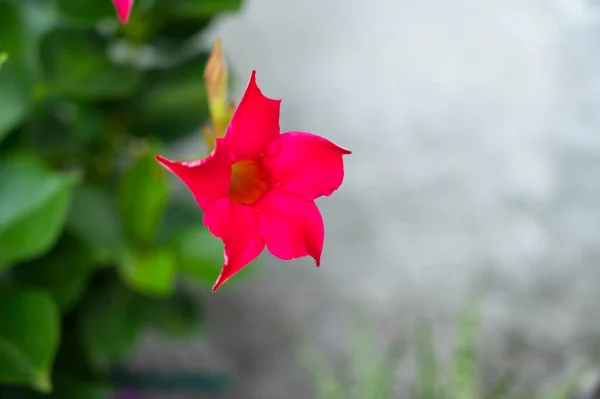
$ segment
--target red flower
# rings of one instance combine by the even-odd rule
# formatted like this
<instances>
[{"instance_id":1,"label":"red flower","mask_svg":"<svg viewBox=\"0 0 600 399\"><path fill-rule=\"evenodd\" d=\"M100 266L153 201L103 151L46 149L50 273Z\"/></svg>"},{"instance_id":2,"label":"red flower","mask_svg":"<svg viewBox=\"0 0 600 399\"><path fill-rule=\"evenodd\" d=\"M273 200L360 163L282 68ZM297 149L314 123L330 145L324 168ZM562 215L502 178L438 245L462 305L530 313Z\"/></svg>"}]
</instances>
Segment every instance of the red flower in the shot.
<instances>
[{"instance_id":1,"label":"red flower","mask_svg":"<svg viewBox=\"0 0 600 399\"><path fill-rule=\"evenodd\" d=\"M342 156L351 152L321 137L309 133L291 132L280 134L279 126L280 100L269 99L263 95L256 83L254 70L245 93L229 124L225 137L217 139L216 147L208 158L193 162L175 162L156 156L159 162L183 181L194 196L199 206L204 212L204 223L212 234L224 242L224 265L212 291L217 290L221 285L260 254L266 246L273 255L284 260L310 255L319 267L324 237L323 220L314 200L322 196L328 196L341 186L344 174Z\"/></svg>"},{"instance_id":2,"label":"red flower","mask_svg":"<svg viewBox=\"0 0 600 399\"><path fill-rule=\"evenodd\" d=\"M112 0L117 12L119 19L122 24L127 24L130 16L131 10L133 6L134 0Z\"/></svg>"}]
</instances>

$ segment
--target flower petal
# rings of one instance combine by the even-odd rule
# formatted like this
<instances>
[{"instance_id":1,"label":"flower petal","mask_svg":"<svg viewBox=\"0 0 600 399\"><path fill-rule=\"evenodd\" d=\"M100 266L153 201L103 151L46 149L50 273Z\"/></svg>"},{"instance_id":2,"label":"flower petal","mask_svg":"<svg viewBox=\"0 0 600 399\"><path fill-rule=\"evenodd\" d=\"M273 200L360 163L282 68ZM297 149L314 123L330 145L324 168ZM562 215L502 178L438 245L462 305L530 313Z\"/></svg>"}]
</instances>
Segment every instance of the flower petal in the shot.
<instances>
[{"instance_id":1,"label":"flower petal","mask_svg":"<svg viewBox=\"0 0 600 399\"><path fill-rule=\"evenodd\" d=\"M324 238L324 230L323 221L319 210L313 201L289 193L279 188L274 188L259 202L258 206L260 213L260 234L265 239L268 250L275 256L283 260L288 260L309 255L314 258L319 267Z\"/></svg>"},{"instance_id":2,"label":"flower petal","mask_svg":"<svg viewBox=\"0 0 600 399\"><path fill-rule=\"evenodd\" d=\"M156 158L164 167L176 175L186 185L193 195L200 208L205 212L214 203L220 199L228 196L231 180L231 165L229 159L229 150L226 142L222 139L217 139L217 144L215 149L210 156L200 161L186 162L178 162L169 160L157 155Z\"/></svg>"},{"instance_id":3,"label":"flower petal","mask_svg":"<svg viewBox=\"0 0 600 399\"><path fill-rule=\"evenodd\" d=\"M213 205L204 215L204 223L212 234L222 239L224 246L224 266L213 288L214 292L226 281L248 264L258 257L263 250L265 245L264 239L259 235L259 214L255 208L237 204L228 198L224 198Z\"/></svg>"},{"instance_id":4,"label":"flower petal","mask_svg":"<svg viewBox=\"0 0 600 399\"><path fill-rule=\"evenodd\" d=\"M134 0L112 0L117 12L119 19L122 24L127 24L130 16L131 10L133 6Z\"/></svg>"},{"instance_id":5,"label":"flower petal","mask_svg":"<svg viewBox=\"0 0 600 399\"><path fill-rule=\"evenodd\" d=\"M257 157L265 152L269 144L278 139L280 133L279 126L280 105L281 101L268 98L263 95L256 82L256 71L253 71L248 85L239 105L235 111L227 129L225 137L230 142L232 154L236 160L251 158Z\"/></svg>"},{"instance_id":6,"label":"flower petal","mask_svg":"<svg viewBox=\"0 0 600 399\"><path fill-rule=\"evenodd\" d=\"M280 135L280 151L273 155L265 156L263 162L273 180L281 184L286 190L311 200L323 196L329 196L342 185L344 174L343 160L341 156L352 153L350 151L338 146L327 139L308 133L290 132Z\"/></svg>"}]
</instances>

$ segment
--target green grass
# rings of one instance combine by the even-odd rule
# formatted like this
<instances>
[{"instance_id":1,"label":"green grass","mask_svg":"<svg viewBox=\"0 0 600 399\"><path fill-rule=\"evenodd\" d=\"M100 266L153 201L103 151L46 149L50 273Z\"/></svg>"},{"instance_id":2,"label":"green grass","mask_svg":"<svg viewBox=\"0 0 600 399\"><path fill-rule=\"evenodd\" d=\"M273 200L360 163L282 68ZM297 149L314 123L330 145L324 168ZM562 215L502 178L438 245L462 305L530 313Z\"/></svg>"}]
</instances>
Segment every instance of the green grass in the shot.
<instances>
[{"instance_id":1,"label":"green grass","mask_svg":"<svg viewBox=\"0 0 600 399\"><path fill-rule=\"evenodd\" d=\"M374 328L365 315L361 314L356 320L356 326L346 372L350 378L346 379L342 378L329 366L321 353L312 346L307 346L300 353L300 359L310 376L314 389L316 399L397 399L394 395L395 380L394 373L404 359L406 346L402 339L394 339L381 359L376 357L373 342ZM477 301L473 301L461 314L457 323L454 349L447 368L440 365L434 343L432 328L426 320L419 320L415 332L414 347L415 377L411 399L483 399L481 383L481 367L478 356L477 344L479 333L479 307ZM531 399L518 393L516 376L510 371L494 386L488 398L493 399ZM578 372L557 387L543 399L571 399L582 374Z\"/></svg>"}]
</instances>

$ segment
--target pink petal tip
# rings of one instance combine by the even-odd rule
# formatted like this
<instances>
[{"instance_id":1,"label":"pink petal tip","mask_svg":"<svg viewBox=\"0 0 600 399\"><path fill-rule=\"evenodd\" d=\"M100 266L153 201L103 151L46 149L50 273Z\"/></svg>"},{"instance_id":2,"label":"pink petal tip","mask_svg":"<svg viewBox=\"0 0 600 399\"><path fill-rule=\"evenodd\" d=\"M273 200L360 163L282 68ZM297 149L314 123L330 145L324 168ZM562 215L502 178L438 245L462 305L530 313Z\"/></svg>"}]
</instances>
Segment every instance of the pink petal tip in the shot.
<instances>
[{"instance_id":1,"label":"pink petal tip","mask_svg":"<svg viewBox=\"0 0 600 399\"><path fill-rule=\"evenodd\" d=\"M117 12L118 17L121 23L124 25L128 23L133 5L134 0L112 0L115 8Z\"/></svg>"}]
</instances>

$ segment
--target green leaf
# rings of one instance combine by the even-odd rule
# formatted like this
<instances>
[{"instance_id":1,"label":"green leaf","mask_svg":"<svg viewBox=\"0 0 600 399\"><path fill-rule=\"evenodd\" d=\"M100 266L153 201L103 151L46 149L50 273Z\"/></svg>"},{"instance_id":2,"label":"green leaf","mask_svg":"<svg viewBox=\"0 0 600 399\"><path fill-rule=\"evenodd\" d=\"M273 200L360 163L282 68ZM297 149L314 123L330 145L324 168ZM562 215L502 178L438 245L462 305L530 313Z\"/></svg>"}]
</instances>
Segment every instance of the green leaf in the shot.
<instances>
[{"instance_id":1,"label":"green leaf","mask_svg":"<svg viewBox=\"0 0 600 399\"><path fill-rule=\"evenodd\" d=\"M0 69L6 60L7 60L8 56L6 53L0 53Z\"/></svg>"},{"instance_id":2,"label":"green leaf","mask_svg":"<svg viewBox=\"0 0 600 399\"><path fill-rule=\"evenodd\" d=\"M80 336L84 351L91 363L98 367L107 366L111 361L122 360L133 349L143 325L143 308L139 297L132 292L119 285L113 285L89 297L85 306L85 311L80 314Z\"/></svg>"},{"instance_id":3,"label":"green leaf","mask_svg":"<svg viewBox=\"0 0 600 399\"><path fill-rule=\"evenodd\" d=\"M146 244L152 241L156 235L159 224L168 199L168 190L165 170L154 158L150 151L145 151L124 174L121 179L119 187L119 201L121 218L125 232L131 241L141 244Z\"/></svg>"},{"instance_id":4,"label":"green leaf","mask_svg":"<svg viewBox=\"0 0 600 399\"><path fill-rule=\"evenodd\" d=\"M176 337L187 335L196 331L203 319L204 315L203 311L192 297L182 292L177 292L168 298L162 299L149 298L145 300L145 321L152 327L158 330L162 333Z\"/></svg>"},{"instance_id":5,"label":"green leaf","mask_svg":"<svg viewBox=\"0 0 600 399\"><path fill-rule=\"evenodd\" d=\"M144 88L132 105L133 117L132 132L143 137L156 135L165 140L175 140L195 132L199 135L199 130L202 124L208 120L208 109L207 96L203 79L203 71L208 55L203 53L177 67L149 72L144 79Z\"/></svg>"},{"instance_id":6,"label":"green leaf","mask_svg":"<svg viewBox=\"0 0 600 399\"><path fill-rule=\"evenodd\" d=\"M60 27L51 31L42 38L41 49L44 72L49 90L56 95L71 96L84 99L119 99L129 96L138 88L141 76L138 71L131 67L123 65L115 65L107 56L105 40L94 31Z\"/></svg>"},{"instance_id":7,"label":"green leaf","mask_svg":"<svg viewBox=\"0 0 600 399\"><path fill-rule=\"evenodd\" d=\"M59 344L59 312L51 298L44 293L29 289L22 289L13 287L0 291L0 348L0 381L13 384L26 384L43 393L49 393L52 389L50 378L50 370Z\"/></svg>"},{"instance_id":8,"label":"green leaf","mask_svg":"<svg viewBox=\"0 0 600 399\"><path fill-rule=\"evenodd\" d=\"M83 294L93 268L91 254L75 239L68 235L63 235L55 247L44 257L21 265L13 270L13 276L17 282L44 290L52 296L55 302L63 312L70 310Z\"/></svg>"},{"instance_id":9,"label":"green leaf","mask_svg":"<svg viewBox=\"0 0 600 399\"><path fill-rule=\"evenodd\" d=\"M41 36L57 23L57 17L52 1L0 1L0 52L5 52L10 55L10 61L14 62L22 76L27 76L31 87L39 80L40 73L39 54L39 43Z\"/></svg>"},{"instance_id":10,"label":"green leaf","mask_svg":"<svg viewBox=\"0 0 600 399\"><path fill-rule=\"evenodd\" d=\"M118 218L116 205L106 193L91 185L86 184L78 187L74 190L71 206L67 221L67 229L82 241L89 249L93 255L94 259L100 262L108 262L116 258L117 252L124 244L123 236Z\"/></svg>"},{"instance_id":11,"label":"green leaf","mask_svg":"<svg viewBox=\"0 0 600 399\"><path fill-rule=\"evenodd\" d=\"M180 272L184 275L204 285L211 287L215 282L219 274L223 264L223 246L221 242L210 234L205 226L199 223L197 225L188 227L173 238L172 242L176 251L177 263ZM251 267L249 264L246 268Z\"/></svg>"},{"instance_id":12,"label":"green leaf","mask_svg":"<svg viewBox=\"0 0 600 399\"><path fill-rule=\"evenodd\" d=\"M76 180L73 175L67 175L50 172L34 159L23 156L0 159L0 166L0 230L0 268L5 267L15 262L28 260L38 257L50 249L62 231L68 210L71 192Z\"/></svg>"},{"instance_id":13,"label":"green leaf","mask_svg":"<svg viewBox=\"0 0 600 399\"><path fill-rule=\"evenodd\" d=\"M418 399L436 399L438 394L437 363L435 352L434 342L430 325L425 323L424 321L420 321L417 330L417 354L419 375L418 376Z\"/></svg>"},{"instance_id":14,"label":"green leaf","mask_svg":"<svg viewBox=\"0 0 600 399\"><path fill-rule=\"evenodd\" d=\"M85 26L93 26L100 20L107 18L116 18L115 10L111 2L107 0L103 1L75 0L54 0L58 8L61 13L72 21Z\"/></svg>"},{"instance_id":15,"label":"green leaf","mask_svg":"<svg viewBox=\"0 0 600 399\"><path fill-rule=\"evenodd\" d=\"M464 310L460 317L457 332L457 339L453 357L453 374L451 398L456 399L477 399L479 396L479 366L477 356L477 339L479 315L479 304L475 302Z\"/></svg>"},{"instance_id":16,"label":"green leaf","mask_svg":"<svg viewBox=\"0 0 600 399\"><path fill-rule=\"evenodd\" d=\"M124 249L121 254L118 265L118 271L122 281L134 290L144 294L158 296L164 296L172 293L175 277L175 257L170 248L162 247L156 247L149 249Z\"/></svg>"}]
</instances>

